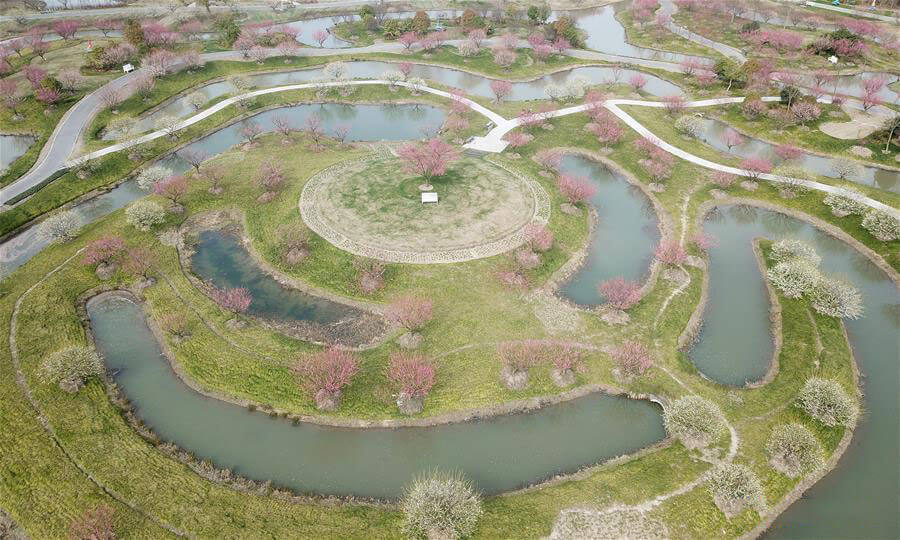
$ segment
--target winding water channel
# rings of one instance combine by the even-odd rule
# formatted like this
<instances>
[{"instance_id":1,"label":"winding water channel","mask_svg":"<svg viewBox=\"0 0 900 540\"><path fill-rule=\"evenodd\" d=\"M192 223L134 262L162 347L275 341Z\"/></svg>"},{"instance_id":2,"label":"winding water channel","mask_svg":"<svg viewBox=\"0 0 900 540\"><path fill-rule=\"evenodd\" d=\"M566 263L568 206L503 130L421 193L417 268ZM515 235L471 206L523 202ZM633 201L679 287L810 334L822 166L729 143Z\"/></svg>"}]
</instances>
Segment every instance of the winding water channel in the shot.
<instances>
[{"instance_id":1,"label":"winding water channel","mask_svg":"<svg viewBox=\"0 0 900 540\"><path fill-rule=\"evenodd\" d=\"M662 439L665 435L659 408L650 402L596 394L530 413L497 417L489 420L443 425L430 428L369 429L338 428L303 424L295 426L290 422L203 396L188 388L173 372L146 323L142 308L128 299L108 295L88 304L88 312L97 346L115 376L116 382L136 407L138 416L163 438L248 478L264 480L302 492L396 499L413 476L437 467L464 471L483 492L492 493L509 490L633 451Z\"/></svg>"},{"instance_id":2,"label":"winding water channel","mask_svg":"<svg viewBox=\"0 0 900 540\"><path fill-rule=\"evenodd\" d=\"M825 273L843 275L859 289L864 299L865 313L861 319L845 321L851 345L860 369L865 401L863 414L849 447L835 470L830 472L778 518L766 536L770 538L897 538L900 534L896 508L900 495L900 465L896 460L900 447L900 405L897 398L900 393L900 344L897 337L900 329L900 295L895 285L877 266L848 245L795 218L777 212L744 206L725 206L704 223L704 230L718 239L718 245L710 249L709 300L699 341L689 354L699 370L712 379L723 384L738 385L761 378L771 363L771 336L768 318L768 297L751 250L752 240L757 237L802 239L815 247L822 259L821 267Z\"/></svg>"},{"instance_id":3,"label":"winding water channel","mask_svg":"<svg viewBox=\"0 0 900 540\"><path fill-rule=\"evenodd\" d=\"M642 282L646 277L659 236L656 213L646 195L619 175L601 164L585 157L568 155L564 158L561 165L562 172L587 178L596 188L596 192L589 202L597 212L598 220L592 231L584 263L560 288L560 294L574 303L585 306L597 306L605 301L596 288L601 281L618 277Z\"/></svg>"},{"instance_id":4,"label":"winding water channel","mask_svg":"<svg viewBox=\"0 0 900 540\"><path fill-rule=\"evenodd\" d=\"M531 81L513 82L510 94L503 99L510 101L548 99L544 89L551 84L563 84L575 78L583 78L593 85L616 81L624 82L637 71L623 68L619 72L609 67L589 66L569 69L546 75ZM464 89L469 95L487 98L495 97L489 85L494 79L450 68L420 64L414 64L410 75L456 88ZM250 75L244 77L253 87L264 88L307 82L312 82L323 79L323 67ZM139 118L130 128L128 135L132 136L153 129L158 119L164 116L183 118L196 112L184 95ZM347 61L349 76L356 79L378 79L386 71L399 69L397 63L378 61ZM648 82L642 89L652 96L682 95L682 90L677 85L653 75L642 73ZM238 92L230 80L225 80L204 85L193 91L202 94L208 101L221 96ZM122 134L110 132L103 135L103 140L113 140Z\"/></svg>"}]
</instances>

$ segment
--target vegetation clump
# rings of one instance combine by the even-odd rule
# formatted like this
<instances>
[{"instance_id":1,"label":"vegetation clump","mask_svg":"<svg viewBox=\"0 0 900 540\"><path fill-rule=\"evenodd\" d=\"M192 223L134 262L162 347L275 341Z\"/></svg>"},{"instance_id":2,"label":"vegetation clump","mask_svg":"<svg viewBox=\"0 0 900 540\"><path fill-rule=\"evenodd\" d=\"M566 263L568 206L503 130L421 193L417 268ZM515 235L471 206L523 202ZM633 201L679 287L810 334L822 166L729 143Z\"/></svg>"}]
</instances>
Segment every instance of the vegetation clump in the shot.
<instances>
[{"instance_id":1,"label":"vegetation clump","mask_svg":"<svg viewBox=\"0 0 900 540\"><path fill-rule=\"evenodd\" d=\"M809 429L799 423L791 423L777 426L773 429L766 446L766 450L769 456L769 462L775 470L791 478L796 478L823 465L823 453L821 445Z\"/></svg>"},{"instance_id":2,"label":"vegetation clump","mask_svg":"<svg viewBox=\"0 0 900 540\"><path fill-rule=\"evenodd\" d=\"M868 211L865 215L862 221L862 226L880 241L887 242L897 240L900 236L900 220L886 212L873 209Z\"/></svg>"},{"instance_id":3,"label":"vegetation clump","mask_svg":"<svg viewBox=\"0 0 900 540\"><path fill-rule=\"evenodd\" d=\"M708 476L708 488L718 508L729 518L738 514L747 508L753 508L760 512L765 508L765 500L761 484L756 474L746 466L738 464L720 463Z\"/></svg>"},{"instance_id":4,"label":"vegetation clump","mask_svg":"<svg viewBox=\"0 0 900 540\"><path fill-rule=\"evenodd\" d=\"M833 214L838 217L843 217L856 214L861 214L865 211L866 207L863 203L856 199L844 195L829 193L824 199L824 204L830 207ZM855 193L862 194L854 189L850 189Z\"/></svg>"},{"instance_id":5,"label":"vegetation clump","mask_svg":"<svg viewBox=\"0 0 900 540\"><path fill-rule=\"evenodd\" d=\"M82 346L73 346L58 351L46 358L40 366L39 377L46 384L57 384L66 392L75 393L84 385L84 381L91 377L101 375L104 371L103 363L93 348Z\"/></svg>"},{"instance_id":6,"label":"vegetation clump","mask_svg":"<svg viewBox=\"0 0 900 540\"><path fill-rule=\"evenodd\" d=\"M726 430L726 422L722 413L718 406L712 402L699 396L689 395L673 401L664 411L664 420L667 431L676 437L688 448L696 448L705 447L716 441Z\"/></svg>"},{"instance_id":7,"label":"vegetation clump","mask_svg":"<svg viewBox=\"0 0 900 540\"><path fill-rule=\"evenodd\" d=\"M476 492L471 482L458 473L435 471L415 479L404 495L401 505L404 516L404 531L408 537L414 539L439 538L456 539L470 536L483 512L480 494Z\"/></svg>"},{"instance_id":8,"label":"vegetation clump","mask_svg":"<svg viewBox=\"0 0 900 540\"><path fill-rule=\"evenodd\" d=\"M142 200L138 200L127 208L125 212L126 221L137 229L145 232L149 231L156 225L162 224L165 220L165 212L161 205L153 201Z\"/></svg>"},{"instance_id":9,"label":"vegetation clump","mask_svg":"<svg viewBox=\"0 0 900 540\"><path fill-rule=\"evenodd\" d=\"M55 214L47 218L39 226L38 233L42 237L50 242L65 242L76 238L81 227L81 220L74 211L66 210Z\"/></svg>"},{"instance_id":10,"label":"vegetation clump","mask_svg":"<svg viewBox=\"0 0 900 540\"><path fill-rule=\"evenodd\" d=\"M863 315L863 305L861 293L851 284L841 279L823 277L817 281L811 294L812 306L817 312L828 316L842 318L857 319Z\"/></svg>"},{"instance_id":11,"label":"vegetation clump","mask_svg":"<svg viewBox=\"0 0 900 540\"><path fill-rule=\"evenodd\" d=\"M853 425L858 414L858 410L853 400L839 383L833 380L818 378L810 378L804 385L797 398L797 406L819 422L830 427L843 426L847 427Z\"/></svg>"}]
</instances>

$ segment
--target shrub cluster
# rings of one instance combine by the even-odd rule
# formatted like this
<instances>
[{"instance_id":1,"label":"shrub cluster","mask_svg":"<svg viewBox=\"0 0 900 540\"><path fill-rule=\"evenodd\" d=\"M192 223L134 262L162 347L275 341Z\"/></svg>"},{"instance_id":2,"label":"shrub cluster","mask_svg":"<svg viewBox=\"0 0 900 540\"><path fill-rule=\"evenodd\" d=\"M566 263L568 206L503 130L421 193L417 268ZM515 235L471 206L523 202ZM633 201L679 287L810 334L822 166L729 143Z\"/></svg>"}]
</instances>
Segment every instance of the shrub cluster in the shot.
<instances>
[{"instance_id":1,"label":"shrub cluster","mask_svg":"<svg viewBox=\"0 0 900 540\"><path fill-rule=\"evenodd\" d=\"M865 212L866 206L862 203L855 199L847 196L831 193L824 198L824 203L831 208L832 213L838 217L844 217L848 215L861 214ZM856 190L852 189L856 193L860 193Z\"/></svg>"},{"instance_id":2,"label":"shrub cluster","mask_svg":"<svg viewBox=\"0 0 900 540\"><path fill-rule=\"evenodd\" d=\"M769 462L775 470L787 476L794 478L820 467L823 463L823 453L821 445L809 429L798 423L791 423L777 426L773 429L766 446L766 450L769 456Z\"/></svg>"},{"instance_id":3,"label":"shrub cluster","mask_svg":"<svg viewBox=\"0 0 900 540\"><path fill-rule=\"evenodd\" d=\"M858 414L858 410L853 400L839 383L833 380L817 378L810 378L804 385L797 398L797 406L803 410L813 418L829 427L840 426L849 426L853 424Z\"/></svg>"},{"instance_id":4,"label":"shrub cluster","mask_svg":"<svg viewBox=\"0 0 900 540\"><path fill-rule=\"evenodd\" d=\"M867 212L862 221L862 226L879 240L884 242L897 240L900 236L900 220L893 216L883 211L872 209Z\"/></svg>"},{"instance_id":5,"label":"shrub cluster","mask_svg":"<svg viewBox=\"0 0 900 540\"><path fill-rule=\"evenodd\" d=\"M149 231L156 225L163 223L165 220L165 212L161 205L153 201L139 200L127 208L125 212L126 217L126 221L137 229L145 232Z\"/></svg>"},{"instance_id":6,"label":"shrub cluster","mask_svg":"<svg viewBox=\"0 0 900 540\"><path fill-rule=\"evenodd\" d=\"M686 114L679 117L675 122L674 127L680 133L697 139L703 132L703 124L701 119L692 115L688 115Z\"/></svg>"},{"instance_id":7,"label":"shrub cluster","mask_svg":"<svg viewBox=\"0 0 900 540\"><path fill-rule=\"evenodd\" d=\"M765 500L761 484L757 476L745 465L721 463L708 475L708 488L716 504L723 513L730 517L749 507L761 512L765 507Z\"/></svg>"},{"instance_id":8,"label":"shrub cluster","mask_svg":"<svg viewBox=\"0 0 900 540\"><path fill-rule=\"evenodd\" d=\"M86 378L102 375L104 369L103 362L92 348L83 346L73 346L58 351L46 358L40 366L39 377L43 382L50 384L59 384L60 388L68 392L77 392L83 385Z\"/></svg>"},{"instance_id":9,"label":"shrub cluster","mask_svg":"<svg viewBox=\"0 0 900 540\"><path fill-rule=\"evenodd\" d=\"M401 505L404 513L404 532L411 538L417 539L434 538L455 538L468 537L474 530L478 520L483 513L480 495L475 490L471 482L458 473L435 471L415 479L404 495Z\"/></svg>"},{"instance_id":10,"label":"shrub cluster","mask_svg":"<svg viewBox=\"0 0 900 540\"><path fill-rule=\"evenodd\" d=\"M664 420L667 431L678 438L688 448L704 447L716 441L726 429L726 422L720 409L712 402L699 396L689 395L673 401L664 411Z\"/></svg>"}]
</instances>

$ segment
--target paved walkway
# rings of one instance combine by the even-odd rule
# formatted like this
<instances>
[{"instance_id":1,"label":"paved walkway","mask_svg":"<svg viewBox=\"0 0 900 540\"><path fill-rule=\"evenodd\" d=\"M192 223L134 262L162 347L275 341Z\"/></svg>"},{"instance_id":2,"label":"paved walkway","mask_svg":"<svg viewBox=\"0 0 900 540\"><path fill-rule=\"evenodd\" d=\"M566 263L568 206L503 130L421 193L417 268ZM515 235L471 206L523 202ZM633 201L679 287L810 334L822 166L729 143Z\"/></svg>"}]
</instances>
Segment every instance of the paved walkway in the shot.
<instances>
[{"instance_id":1,"label":"paved walkway","mask_svg":"<svg viewBox=\"0 0 900 540\"><path fill-rule=\"evenodd\" d=\"M667 152L687 161L705 168L742 176L751 176L751 172L747 170L715 163L685 151L661 140L653 133L624 111L618 106L625 105L664 108L665 102L623 99L609 99L603 105L636 132ZM828 193L834 193L855 199L870 207L887 212L900 219L900 211L873 199L858 194L845 188L802 179L796 179L768 173L756 175L758 179L778 183L789 183ZM519 126L522 122L517 118L499 124L480 140L482 150L495 145L499 146L505 134ZM735 103L741 103L746 97L735 97L719 98L688 102L684 105L688 108L704 107ZM584 104L557 110L549 113L549 117L560 117L585 111L591 105ZM779 96L768 96L761 99L771 102L780 100Z\"/></svg>"},{"instance_id":2,"label":"paved walkway","mask_svg":"<svg viewBox=\"0 0 900 540\"><path fill-rule=\"evenodd\" d=\"M812 1L806 1L805 6L824 9L850 15L874 19L897 24L900 23L900 16L894 17L873 13L858 9L850 9Z\"/></svg>"},{"instance_id":3,"label":"paved walkway","mask_svg":"<svg viewBox=\"0 0 900 540\"><path fill-rule=\"evenodd\" d=\"M670 22L666 24L666 28L672 32L693 42L713 49L729 58L741 63L746 62L747 57L739 50L726 44L714 41L678 25L674 22L674 15L678 9L672 0L660 0L660 12L669 14L673 18Z\"/></svg>"}]
</instances>

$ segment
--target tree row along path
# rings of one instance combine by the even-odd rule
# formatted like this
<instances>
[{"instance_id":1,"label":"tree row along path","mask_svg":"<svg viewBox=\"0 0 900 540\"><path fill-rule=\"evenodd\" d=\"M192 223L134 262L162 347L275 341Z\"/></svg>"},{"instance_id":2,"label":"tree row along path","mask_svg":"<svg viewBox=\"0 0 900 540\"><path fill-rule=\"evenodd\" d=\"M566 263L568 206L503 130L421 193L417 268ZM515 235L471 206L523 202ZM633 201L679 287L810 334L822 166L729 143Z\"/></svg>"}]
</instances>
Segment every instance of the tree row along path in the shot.
<instances>
[{"instance_id":1,"label":"tree row along path","mask_svg":"<svg viewBox=\"0 0 900 540\"><path fill-rule=\"evenodd\" d=\"M900 15L892 17L887 15L883 15L878 13L874 13L858 9L846 8L809 0L805 2L805 5L809 7L824 9L850 15L855 16L874 19L886 22L896 23L900 23Z\"/></svg>"},{"instance_id":2,"label":"tree row along path","mask_svg":"<svg viewBox=\"0 0 900 540\"><path fill-rule=\"evenodd\" d=\"M69 157L74 152L82 132L101 107L99 93L106 88L122 89L137 77L136 71L114 80L85 97L66 113L45 146L34 167L27 173L0 191L0 204L4 204L11 199L38 185L55 172L74 163ZM870 207L900 217L899 210L845 188L802 179L795 179L769 173L755 174L750 171L709 161L663 141L618 106L625 105L664 108L665 102L625 99L609 99L603 105L640 135L647 138L660 148L680 158L705 168L777 183L789 183L828 193L833 193L855 199ZM496 153L504 151L508 143L502 137L522 124L520 119L506 119L499 114L467 98L453 95L449 92L400 80L393 84L451 99L459 100L494 123L495 127L483 137L476 137L464 147L478 151ZM391 85L389 81L378 79L330 82L322 82L288 85L257 90L226 99L176 124L174 130L180 130L200 121L243 99L279 92L312 88L352 85ZM93 159L168 135L172 131L158 130L134 139L120 143L80 156L78 160ZM743 102L745 96L718 98L687 102L686 108L713 106ZM551 111L549 117L559 117L583 112L593 105L583 104ZM204 55L205 59L239 59L243 56L235 50ZM353 49L367 52L392 51L400 44L379 44L375 46ZM761 99L771 102L780 100L779 96L769 96ZM312 49L326 54L332 54L328 49Z\"/></svg>"}]
</instances>

